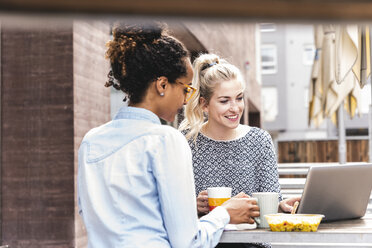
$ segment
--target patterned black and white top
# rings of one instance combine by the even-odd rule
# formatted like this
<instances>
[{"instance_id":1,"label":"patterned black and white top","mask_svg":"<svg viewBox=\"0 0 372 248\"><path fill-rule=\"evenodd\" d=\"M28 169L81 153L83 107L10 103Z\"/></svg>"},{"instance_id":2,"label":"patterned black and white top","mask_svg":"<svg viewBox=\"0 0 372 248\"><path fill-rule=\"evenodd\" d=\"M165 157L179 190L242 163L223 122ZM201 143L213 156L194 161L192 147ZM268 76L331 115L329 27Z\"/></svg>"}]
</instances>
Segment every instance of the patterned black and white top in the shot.
<instances>
[{"instance_id":1,"label":"patterned black and white top","mask_svg":"<svg viewBox=\"0 0 372 248\"><path fill-rule=\"evenodd\" d=\"M242 192L250 195L254 192L279 192L279 200L282 200L279 181L276 155L271 136L265 131L256 127L252 127L243 137L228 141L218 141L211 139L200 133L198 135L195 143L192 138L188 141L192 151L193 164L196 192L196 195L210 187L215 187L219 186L232 187L232 196ZM253 243L251 244L242 244L238 247L262 247L269 248L272 246L267 243ZM187 132L183 131L184 135Z\"/></svg>"},{"instance_id":2,"label":"patterned black and white top","mask_svg":"<svg viewBox=\"0 0 372 248\"><path fill-rule=\"evenodd\" d=\"M254 192L280 192L280 187L278 177L277 161L271 136L265 131L255 127L251 127L245 136L229 141L218 141L211 139L200 133L199 133L195 144L192 138L188 141L192 151L192 155L196 190L196 196L201 191L205 190L209 187L223 186L232 187L232 195L237 195L240 191L250 195Z\"/></svg>"}]
</instances>

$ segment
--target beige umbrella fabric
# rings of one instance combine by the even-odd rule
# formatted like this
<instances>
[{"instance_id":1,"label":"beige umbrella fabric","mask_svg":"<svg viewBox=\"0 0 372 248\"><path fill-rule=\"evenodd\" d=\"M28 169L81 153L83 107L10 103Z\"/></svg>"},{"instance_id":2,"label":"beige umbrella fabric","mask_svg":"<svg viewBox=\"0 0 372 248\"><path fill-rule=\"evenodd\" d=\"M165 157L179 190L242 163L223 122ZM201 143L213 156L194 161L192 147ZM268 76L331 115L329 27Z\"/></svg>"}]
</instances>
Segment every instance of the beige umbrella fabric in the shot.
<instances>
[{"instance_id":1,"label":"beige umbrella fabric","mask_svg":"<svg viewBox=\"0 0 372 248\"><path fill-rule=\"evenodd\" d=\"M324 37L323 26L321 25L316 25L314 29L315 47L316 51L313 65L311 75L311 81L309 89L310 100L309 107L309 126L312 119L313 123L314 121L315 126L319 126L323 121L323 117L322 102L323 96L322 71L322 46Z\"/></svg>"},{"instance_id":2,"label":"beige umbrella fabric","mask_svg":"<svg viewBox=\"0 0 372 248\"><path fill-rule=\"evenodd\" d=\"M336 80L338 84L345 85L343 88L344 92L339 96L345 99L345 107L351 117L353 118L357 108L359 115L361 110L358 103L361 96L361 88L366 84L370 71L370 59L369 32L368 28L355 25L339 26L336 32ZM343 96L347 93L346 97Z\"/></svg>"},{"instance_id":3,"label":"beige umbrella fabric","mask_svg":"<svg viewBox=\"0 0 372 248\"><path fill-rule=\"evenodd\" d=\"M370 65L369 52L370 52L368 28L355 25L323 25L323 27L315 26L315 45L320 56L314 60L313 71L316 75L312 74L312 78L310 86L310 95L309 122L313 121L315 126L319 126L324 118L329 117L336 124L336 111L344 101L348 114L353 117L356 111L360 97L361 86L365 85L370 72ZM321 46L319 46L321 37L323 38Z\"/></svg>"}]
</instances>

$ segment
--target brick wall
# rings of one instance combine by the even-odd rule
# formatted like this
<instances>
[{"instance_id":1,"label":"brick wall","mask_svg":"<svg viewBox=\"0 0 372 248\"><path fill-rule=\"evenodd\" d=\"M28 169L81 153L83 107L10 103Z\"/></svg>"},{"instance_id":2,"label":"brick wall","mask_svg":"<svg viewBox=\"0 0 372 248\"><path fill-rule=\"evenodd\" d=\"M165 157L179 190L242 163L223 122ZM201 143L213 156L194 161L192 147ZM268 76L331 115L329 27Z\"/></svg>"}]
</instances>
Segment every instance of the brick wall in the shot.
<instances>
[{"instance_id":1,"label":"brick wall","mask_svg":"<svg viewBox=\"0 0 372 248\"><path fill-rule=\"evenodd\" d=\"M107 122L110 118L110 89L104 87L109 69L109 63L104 57L106 49L105 44L109 39L109 25L101 22L74 22L73 29L73 45L74 51L73 55L74 67L74 148L75 154L74 158L75 178L76 179L78 164L78 149L85 133L92 128ZM77 208L77 204L75 204L75 229L76 247L87 247L87 241L86 233L81 219L78 215Z\"/></svg>"},{"instance_id":2,"label":"brick wall","mask_svg":"<svg viewBox=\"0 0 372 248\"><path fill-rule=\"evenodd\" d=\"M39 23L25 29L2 24L2 48L1 52L2 86L1 92L2 130L2 157L1 162L2 176L1 180L2 192L2 239L4 244L8 244L12 247L69 247L73 245L74 182L72 165L74 160L73 151L73 97L72 30L71 26L61 27L56 28L45 23Z\"/></svg>"}]
</instances>

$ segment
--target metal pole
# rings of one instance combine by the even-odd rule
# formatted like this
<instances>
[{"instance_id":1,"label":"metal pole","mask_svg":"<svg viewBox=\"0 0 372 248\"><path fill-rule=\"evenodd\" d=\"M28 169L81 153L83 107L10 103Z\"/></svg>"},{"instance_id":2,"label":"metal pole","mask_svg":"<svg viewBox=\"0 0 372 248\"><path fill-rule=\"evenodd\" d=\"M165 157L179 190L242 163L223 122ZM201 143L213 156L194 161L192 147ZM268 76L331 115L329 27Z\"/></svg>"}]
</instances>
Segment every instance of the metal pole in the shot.
<instances>
[{"instance_id":1,"label":"metal pole","mask_svg":"<svg viewBox=\"0 0 372 248\"><path fill-rule=\"evenodd\" d=\"M338 116L339 140L338 145L339 143L338 151L339 149L339 163L341 164L345 164L346 162L346 138L344 122L344 112L343 108L344 104L344 102L343 100L338 109Z\"/></svg>"}]
</instances>

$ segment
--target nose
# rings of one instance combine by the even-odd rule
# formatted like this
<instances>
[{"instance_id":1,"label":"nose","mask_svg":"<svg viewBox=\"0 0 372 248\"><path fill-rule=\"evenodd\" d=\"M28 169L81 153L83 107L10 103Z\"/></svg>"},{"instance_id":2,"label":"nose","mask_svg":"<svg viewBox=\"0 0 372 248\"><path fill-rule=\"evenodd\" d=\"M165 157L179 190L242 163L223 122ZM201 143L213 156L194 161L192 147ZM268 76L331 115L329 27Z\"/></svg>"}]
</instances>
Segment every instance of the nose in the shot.
<instances>
[{"instance_id":1,"label":"nose","mask_svg":"<svg viewBox=\"0 0 372 248\"><path fill-rule=\"evenodd\" d=\"M235 112L237 112L239 110L238 105L236 102L237 101L231 101L230 104L230 111Z\"/></svg>"}]
</instances>

